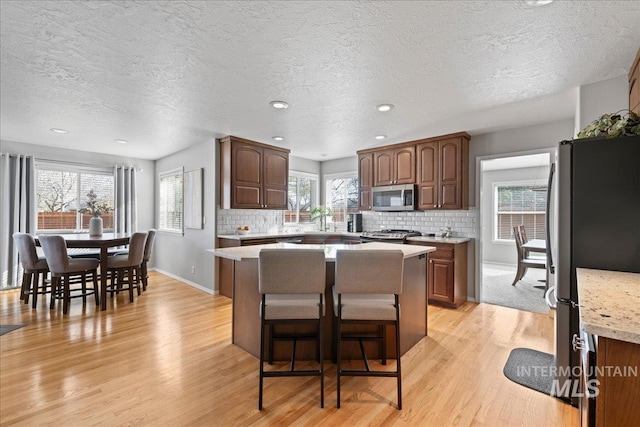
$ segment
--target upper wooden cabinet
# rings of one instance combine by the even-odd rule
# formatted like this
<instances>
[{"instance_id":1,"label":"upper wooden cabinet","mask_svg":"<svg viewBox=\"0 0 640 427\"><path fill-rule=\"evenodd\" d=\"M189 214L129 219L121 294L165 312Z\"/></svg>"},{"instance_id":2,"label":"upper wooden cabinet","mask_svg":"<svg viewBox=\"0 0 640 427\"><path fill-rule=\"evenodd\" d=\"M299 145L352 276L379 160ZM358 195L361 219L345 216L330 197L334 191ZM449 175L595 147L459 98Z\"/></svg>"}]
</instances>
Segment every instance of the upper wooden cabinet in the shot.
<instances>
[{"instance_id":1,"label":"upper wooden cabinet","mask_svg":"<svg viewBox=\"0 0 640 427\"><path fill-rule=\"evenodd\" d=\"M431 139L417 145L417 167L418 209L422 210L443 209L468 209L468 149L469 135L465 133L450 135L438 140Z\"/></svg>"},{"instance_id":2,"label":"upper wooden cabinet","mask_svg":"<svg viewBox=\"0 0 640 427\"><path fill-rule=\"evenodd\" d=\"M415 183L415 173L416 169L415 154L415 147L405 146L400 148L390 148L373 152L374 161L373 165L374 181L373 185L377 186Z\"/></svg>"},{"instance_id":3,"label":"upper wooden cabinet","mask_svg":"<svg viewBox=\"0 0 640 427\"><path fill-rule=\"evenodd\" d=\"M635 113L640 115L640 48L631 67L629 75L629 109Z\"/></svg>"},{"instance_id":4,"label":"upper wooden cabinet","mask_svg":"<svg viewBox=\"0 0 640 427\"><path fill-rule=\"evenodd\" d=\"M359 188L359 211L371 210L372 206L372 196L371 189L373 186L373 153L367 153L358 155Z\"/></svg>"},{"instance_id":5,"label":"upper wooden cabinet","mask_svg":"<svg viewBox=\"0 0 640 427\"><path fill-rule=\"evenodd\" d=\"M220 207L224 209L234 208L243 209L287 209L289 150L279 148L231 136L219 139L220 147Z\"/></svg>"}]
</instances>

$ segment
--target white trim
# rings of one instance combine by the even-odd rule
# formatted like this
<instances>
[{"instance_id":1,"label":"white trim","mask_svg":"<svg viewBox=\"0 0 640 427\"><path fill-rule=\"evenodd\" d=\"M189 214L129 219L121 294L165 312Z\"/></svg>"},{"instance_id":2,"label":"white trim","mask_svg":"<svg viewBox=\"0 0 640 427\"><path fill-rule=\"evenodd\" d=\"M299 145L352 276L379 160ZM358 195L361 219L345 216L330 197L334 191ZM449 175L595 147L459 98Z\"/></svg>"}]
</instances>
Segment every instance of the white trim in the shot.
<instances>
[{"instance_id":1,"label":"white trim","mask_svg":"<svg viewBox=\"0 0 640 427\"><path fill-rule=\"evenodd\" d=\"M157 183L158 193L156 208L156 224L158 224L158 232L160 232L168 234L184 236L184 167L179 167L157 173ZM160 223L160 186L162 178L176 175L182 175L182 193L183 199L181 204L182 210L182 216L181 229L161 228Z\"/></svg>"},{"instance_id":2,"label":"white trim","mask_svg":"<svg viewBox=\"0 0 640 427\"><path fill-rule=\"evenodd\" d=\"M317 174L306 172L294 170L289 169L289 176L293 176L307 178L312 178L319 179L319 174Z\"/></svg>"},{"instance_id":3,"label":"white trim","mask_svg":"<svg viewBox=\"0 0 640 427\"><path fill-rule=\"evenodd\" d=\"M293 177L307 179L311 180L315 180L316 186L315 196L311 206L311 210L319 206L320 198L320 175L312 173L300 171L293 170L289 170L289 178ZM299 199L299 180L296 180L296 205L295 209L296 213L296 222L283 222L283 225L302 224L312 224L312 222L300 222ZM287 184L287 192L289 188L289 181Z\"/></svg>"},{"instance_id":4,"label":"white trim","mask_svg":"<svg viewBox=\"0 0 640 427\"><path fill-rule=\"evenodd\" d=\"M192 282L181 277L170 273L160 269L154 267L152 270L169 277L179 281L188 285L204 292L211 295L217 295L218 292L202 286L194 282Z\"/></svg>"},{"instance_id":5,"label":"white trim","mask_svg":"<svg viewBox=\"0 0 640 427\"><path fill-rule=\"evenodd\" d=\"M347 172L342 172L338 173L326 174L323 175L326 183L327 178L328 179L345 178L358 178L358 171L351 171Z\"/></svg>"}]
</instances>

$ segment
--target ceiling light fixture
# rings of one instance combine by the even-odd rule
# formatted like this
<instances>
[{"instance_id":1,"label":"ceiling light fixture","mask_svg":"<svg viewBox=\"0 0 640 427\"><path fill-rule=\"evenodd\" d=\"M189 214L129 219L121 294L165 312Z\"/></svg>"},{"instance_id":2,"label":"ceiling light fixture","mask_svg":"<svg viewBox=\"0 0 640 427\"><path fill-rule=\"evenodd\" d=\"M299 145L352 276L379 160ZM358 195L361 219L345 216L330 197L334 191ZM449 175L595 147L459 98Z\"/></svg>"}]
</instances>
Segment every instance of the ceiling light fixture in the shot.
<instances>
[{"instance_id":1,"label":"ceiling light fixture","mask_svg":"<svg viewBox=\"0 0 640 427\"><path fill-rule=\"evenodd\" d=\"M272 139L274 139L276 141L283 141L284 139L284 137L280 136L273 136Z\"/></svg>"},{"instance_id":2,"label":"ceiling light fixture","mask_svg":"<svg viewBox=\"0 0 640 427\"><path fill-rule=\"evenodd\" d=\"M272 101L269 103L273 108L278 109L284 109L288 108L288 103L287 103L283 101Z\"/></svg>"},{"instance_id":3,"label":"ceiling light fixture","mask_svg":"<svg viewBox=\"0 0 640 427\"><path fill-rule=\"evenodd\" d=\"M376 106L376 109L381 112L385 112L389 111L394 108L394 105L390 104L381 104Z\"/></svg>"},{"instance_id":4,"label":"ceiling light fixture","mask_svg":"<svg viewBox=\"0 0 640 427\"><path fill-rule=\"evenodd\" d=\"M375 139L380 140L384 139L388 136L384 135L377 135L376 134Z\"/></svg>"},{"instance_id":5,"label":"ceiling light fixture","mask_svg":"<svg viewBox=\"0 0 640 427\"><path fill-rule=\"evenodd\" d=\"M57 128L51 128L50 130L55 133L61 134L65 134L69 132L68 130Z\"/></svg>"},{"instance_id":6,"label":"ceiling light fixture","mask_svg":"<svg viewBox=\"0 0 640 427\"><path fill-rule=\"evenodd\" d=\"M127 140L119 139L115 139L114 141L121 144L127 144L128 142Z\"/></svg>"},{"instance_id":7,"label":"ceiling light fixture","mask_svg":"<svg viewBox=\"0 0 640 427\"><path fill-rule=\"evenodd\" d=\"M530 6L543 6L549 4L553 2L553 0L525 0L525 3Z\"/></svg>"}]
</instances>

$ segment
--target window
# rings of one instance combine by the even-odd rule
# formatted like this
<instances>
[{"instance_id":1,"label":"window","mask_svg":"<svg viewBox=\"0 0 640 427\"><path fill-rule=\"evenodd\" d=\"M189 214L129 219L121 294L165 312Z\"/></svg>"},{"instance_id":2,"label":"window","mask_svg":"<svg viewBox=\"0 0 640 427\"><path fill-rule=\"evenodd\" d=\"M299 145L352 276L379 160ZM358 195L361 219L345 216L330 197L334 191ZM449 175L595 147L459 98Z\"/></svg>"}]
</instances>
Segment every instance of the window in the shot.
<instances>
[{"instance_id":1,"label":"window","mask_svg":"<svg viewBox=\"0 0 640 427\"><path fill-rule=\"evenodd\" d=\"M50 162L38 162L36 166L36 194L38 211L37 216L37 231L55 231L59 232L88 230L91 214L83 211L89 200L89 194L94 197L97 204L102 206L106 212L101 215L105 231L113 231L114 183L113 171L108 168L95 168Z\"/></svg>"},{"instance_id":2,"label":"window","mask_svg":"<svg viewBox=\"0 0 640 427\"><path fill-rule=\"evenodd\" d=\"M495 184L496 214L494 239L499 240L513 241L513 226L524 225L528 239L546 239L546 223L545 218L546 212L547 186L540 186L516 184Z\"/></svg>"},{"instance_id":3,"label":"window","mask_svg":"<svg viewBox=\"0 0 640 427\"><path fill-rule=\"evenodd\" d=\"M181 168L159 174L159 230L183 234L183 170Z\"/></svg>"},{"instance_id":4,"label":"window","mask_svg":"<svg viewBox=\"0 0 640 427\"><path fill-rule=\"evenodd\" d=\"M326 204L333 212L333 222L346 222L348 214L358 212L359 208L358 196L359 190L359 181L356 172L352 173L328 176L325 181L326 195Z\"/></svg>"},{"instance_id":5,"label":"window","mask_svg":"<svg viewBox=\"0 0 640 427\"><path fill-rule=\"evenodd\" d=\"M307 223L311 222L311 210L318 205L318 176L313 174L309 174L301 172L289 171L288 207L285 213L285 223Z\"/></svg>"}]
</instances>

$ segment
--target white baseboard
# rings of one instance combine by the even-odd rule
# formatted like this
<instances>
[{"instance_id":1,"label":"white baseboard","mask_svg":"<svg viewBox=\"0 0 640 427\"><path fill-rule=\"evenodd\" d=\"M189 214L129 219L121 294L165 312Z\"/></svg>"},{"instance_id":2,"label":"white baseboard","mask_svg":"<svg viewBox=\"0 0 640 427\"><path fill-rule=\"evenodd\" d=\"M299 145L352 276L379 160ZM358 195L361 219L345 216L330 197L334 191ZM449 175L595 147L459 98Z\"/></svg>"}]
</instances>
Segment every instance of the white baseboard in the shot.
<instances>
[{"instance_id":1,"label":"white baseboard","mask_svg":"<svg viewBox=\"0 0 640 427\"><path fill-rule=\"evenodd\" d=\"M192 282L183 278L165 271L154 267L148 270L151 271L155 271L159 273L167 276L184 283L211 295L216 295L220 292L209 289L194 282Z\"/></svg>"}]
</instances>

